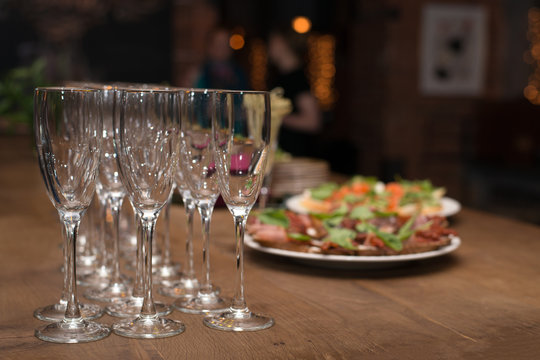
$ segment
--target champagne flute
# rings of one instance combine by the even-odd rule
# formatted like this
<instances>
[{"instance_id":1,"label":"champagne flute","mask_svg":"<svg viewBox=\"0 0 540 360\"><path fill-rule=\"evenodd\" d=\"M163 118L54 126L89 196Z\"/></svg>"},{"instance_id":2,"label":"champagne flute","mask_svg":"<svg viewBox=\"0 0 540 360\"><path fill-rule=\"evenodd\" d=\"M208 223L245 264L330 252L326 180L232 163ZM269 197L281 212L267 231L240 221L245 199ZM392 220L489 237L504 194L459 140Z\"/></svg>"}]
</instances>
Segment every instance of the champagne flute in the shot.
<instances>
[{"instance_id":1,"label":"champagne flute","mask_svg":"<svg viewBox=\"0 0 540 360\"><path fill-rule=\"evenodd\" d=\"M180 140L180 165L179 170L182 174L183 179L187 184L201 218L203 237L203 277L196 296L192 298L179 298L172 305L177 309L184 312L198 314L224 310L227 306L226 300L222 299L212 285L211 279L210 256L210 225L213 209L219 193L215 171L214 154L211 138L212 132L213 92L206 90L188 90L183 92L182 105L182 114Z\"/></svg>"},{"instance_id":2,"label":"champagne flute","mask_svg":"<svg viewBox=\"0 0 540 360\"><path fill-rule=\"evenodd\" d=\"M156 268L154 274L154 281L162 285L170 286L172 284L181 279L180 264L178 263L174 263L171 259L170 230L170 210L172 202L172 197L175 186L173 186L173 190L164 208L160 219L162 223L157 225L158 231L156 232L160 238L162 257L162 261ZM161 232L159 230L161 225Z\"/></svg>"},{"instance_id":3,"label":"champagne flute","mask_svg":"<svg viewBox=\"0 0 540 360\"><path fill-rule=\"evenodd\" d=\"M86 291L84 295L88 299L106 302L112 302L126 299L132 291L120 274L119 251L120 229L119 230L120 212L125 194L125 190L120 178L113 141L114 134L113 121L114 117L117 116L117 98L120 93L111 86L102 86L103 102L103 115L102 148L99 169L99 175L96 183L97 193L102 203L106 204L106 214L110 214L112 221L107 224L107 234L105 244L106 252L111 254L109 268L112 270L108 285L104 288L91 288Z\"/></svg>"},{"instance_id":4,"label":"champagne flute","mask_svg":"<svg viewBox=\"0 0 540 360\"><path fill-rule=\"evenodd\" d=\"M270 139L270 101L268 92L256 92L242 91L236 92L218 91L215 95L215 114L213 118L213 136L219 185L222 196L234 219L236 239L236 272L234 297L231 307L223 313L204 318L204 324L212 328L228 331L253 331L265 329L270 327L275 323L272 318L252 313L247 306L244 293L244 258L243 249L245 226L249 213L259 194L265 172L265 168L269 151Z\"/></svg>"},{"instance_id":5,"label":"champagne flute","mask_svg":"<svg viewBox=\"0 0 540 360\"><path fill-rule=\"evenodd\" d=\"M144 302L145 288L144 257L145 251L143 247L143 237L144 233L138 213L135 210L135 223L137 224L136 247L135 256L136 260L135 271L135 281L131 297L125 302L118 302L111 304L105 308L105 311L108 315L123 318L133 318L140 314ZM172 307L160 302L154 301L154 305L158 316L164 316L170 314L172 311Z\"/></svg>"},{"instance_id":6,"label":"champagne flute","mask_svg":"<svg viewBox=\"0 0 540 360\"><path fill-rule=\"evenodd\" d=\"M77 296L76 273L76 244L81 218L89 206L95 191L95 180L99 164L100 148L100 134L102 130L102 98L101 91L61 87L52 88L36 88L34 95L34 124L36 145L41 172L50 199L57 210L63 225L65 242L64 253L64 298L66 302L64 318L60 321L35 329L35 336L42 340L60 343L73 343L95 341L110 335L110 327L87 320L82 317Z\"/></svg>"},{"instance_id":7,"label":"champagne flute","mask_svg":"<svg viewBox=\"0 0 540 360\"><path fill-rule=\"evenodd\" d=\"M159 338L181 334L186 329L182 322L158 316L152 294L152 244L157 218L168 200L173 188L174 176L177 168L179 127L178 100L178 91L155 89L124 89L122 93L121 110L118 124L114 126L115 131L114 139L120 175L130 201L138 215L144 241L144 298L138 318L124 320L113 325L113 331L118 335L134 338Z\"/></svg>"},{"instance_id":8,"label":"champagne flute","mask_svg":"<svg viewBox=\"0 0 540 360\"><path fill-rule=\"evenodd\" d=\"M177 171L176 183L178 191L182 197L183 202L186 215L186 227L185 250L185 259L184 263L185 269L180 280L169 285L170 286L164 285L159 288L158 292L163 295L176 298L184 298L184 300L195 296L199 287L199 282L195 276L193 252L193 219L196 206L188 187L183 178L180 171Z\"/></svg>"}]
</instances>

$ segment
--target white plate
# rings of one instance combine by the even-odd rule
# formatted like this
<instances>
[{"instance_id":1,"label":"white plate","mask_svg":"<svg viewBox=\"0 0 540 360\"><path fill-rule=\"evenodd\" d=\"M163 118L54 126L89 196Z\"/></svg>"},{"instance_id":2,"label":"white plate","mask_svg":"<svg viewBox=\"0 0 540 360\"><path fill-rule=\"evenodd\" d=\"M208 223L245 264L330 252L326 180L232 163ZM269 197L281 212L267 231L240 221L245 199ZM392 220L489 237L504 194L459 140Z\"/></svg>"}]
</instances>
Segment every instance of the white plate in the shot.
<instances>
[{"instance_id":1,"label":"white plate","mask_svg":"<svg viewBox=\"0 0 540 360\"><path fill-rule=\"evenodd\" d=\"M460 246L461 242L459 237L453 236L449 245L433 251L413 254L377 256L363 256L341 255L307 253L267 247L261 245L250 236L245 234L245 244L252 249L262 252L290 258L296 261L317 266L334 268L357 269L362 269L392 267L401 265L407 262L437 257L447 254L454 251Z\"/></svg>"},{"instance_id":2,"label":"white plate","mask_svg":"<svg viewBox=\"0 0 540 360\"><path fill-rule=\"evenodd\" d=\"M447 197L443 197L441 200L442 210L439 212L433 214L442 216L447 217L457 214L461 209L461 204L457 200ZM305 208L302 204L303 199L308 195L304 193L292 197L286 200L285 204L288 209L302 214L306 214L310 211Z\"/></svg>"}]
</instances>

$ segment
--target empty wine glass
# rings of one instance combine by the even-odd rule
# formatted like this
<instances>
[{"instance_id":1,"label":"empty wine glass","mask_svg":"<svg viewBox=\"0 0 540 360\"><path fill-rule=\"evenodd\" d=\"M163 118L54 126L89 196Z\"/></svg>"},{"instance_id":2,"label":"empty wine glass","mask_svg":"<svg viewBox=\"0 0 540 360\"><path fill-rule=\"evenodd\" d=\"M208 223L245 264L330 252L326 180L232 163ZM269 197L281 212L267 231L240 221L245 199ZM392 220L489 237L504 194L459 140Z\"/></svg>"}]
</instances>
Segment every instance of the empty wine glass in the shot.
<instances>
[{"instance_id":1,"label":"empty wine glass","mask_svg":"<svg viewBox=\"0 0 540 360\"><path fill-rule=\"evenodd\" d=\"M121 277L119 259L119 249L120 231L119 226L120 212L125 194L125 190L120 178L113 141L114 134L113 121L114 117L117 116L117 98L120 92L115 90L112 86L102 86L103 102L103 127L101 143L102 148L99 169L99 175L96 182L96 187L97 193L102 203L106 205L106 214L111 216L111 221L106 223L107 227L105 246L107 253L111 254L110 259L110 266L111 272L108 284L105 288L90 288L83 295L89 299L106 302L111 302L125 299L130 295L131 291L125 280Z\"/></svg>"},{"instance_id":2,"label":"empty wine glass","mask_svg":"<svg viewBox=\"0 0 540 360\"><path fill-rule=\"evenodd\" d=\"M81 226L80 226L76 258L77 262L76 265L78 278L82 275L86 275L94 272L96 267L95 266L96 258L97 258L95 242L96 237L95 224L96 202L92 201L86 213L84 218L81 222Z\"/></svg>"},{"instance_id":3,"label":"empty wine glass","mask_svg":"<svg viewBox=\"0 0 540 360\"><path fill-rule=\"evenodd\" d=\"M35 330L35 336L42 340L61 343L89 342L103 338L110 334L110 327L83 319L77 296L76 281L76 244L81 218L89 206L95 191L95 179L99 165L100 147L100 136L102 128L102 113L101 95L100 91L60 87L55 88L36 88L34 95L34 124L36 145L41 172L50 199L57 210L64 227L65 248L64 281L64 290L63 298L66 302L64 318L59 322L52 323Z\"/></svg>"},{"instance_id":4,"label":"empty wine glass","mask_svg":"<svg viewBox=\"0 0 540 360\"><path fill-rule=\"evenodd\" d=\"M161 263L155 267L153 278L154 281L159 284L169 286L175 282L180 280L182 275L180 271L180 263L174 263L171 259L170 228L170 210L172 202L172 197L173 193L172 192L164 208L160 218L161 224L157 223L157 229L156 233L160 239L162 258ZM173 191L174 193L174 186Z\"/></svg>"},{"instance_id":5,"label":"empty wine glass","mask_svg":"<svg viewBox=\"0 0 540 360\"><path fill-rule=\"evenodd\" d=\"M231 307L226 311L220 314L209 316L204 319L204 324L212 328L229 331L252 331L265 329L271 327L274 323L272 318L252 313L247 306L244 293L244 260L243 249L245 225L250 211L254 204L259 194L264 175L269 150L270 138L270 107L269 94L265 92L250 92L246 91L234 92L218 91L215 95L215 114L213 120L213 139L216 156L216 164L219 186L222 196L234 219L236 239L236 272L234 298Z\"/></svg>"},{"instance_id":6,"label":"empty wine glass","mask_svg":"<svg viewBox=\"0 0 540 360\"><path fill-rule=\"evenodd\" d=\"M186 227L185 250L185 258L184 265L185 269L180 280L169 285L162 286L157 290L160 294L171 297L187 299L195 296L199 287L199 283L195 275L193 252L193 221L194 213L196 208L195 203L190 193L189 189L182 176L181 171L177 171L177 175L176 179L178 191L182 197L186 215Z\"/></svg>"},{"instance_id":7,"label":"empty wine glass","mask_svg":"<svg viewBox=\"0 0 540 360\"><path fill-rule=\"evenodd\" d=\"M213 101L212 92L207 90L188 90L183 93L182 106L182 114L180 138L180 165L179 170L183 175L183 179L187 184L201 218L203 238L203 277L196 296L190 299L186 298L177 299L172 305L180 311L197 314L224 310L228 305L225 300L221 298L211 282L210 253L210 222L215 203L219 195L219 191L215 172L214 153L211 139L212 135L212 123Z\"/></svg>"},{"instance_id":8,"label":"empty wine glass","mask_svg":"<svg viewBox=\"0 0 540 360\"><path fill-rule=\"evenodd\" d=\"M96 250L96 258L94 263L95 267L93 271L78 276L77 281L79 285L95 288L104 288L109 284L112 271L111 267L111 254L107 251L106 244L107 228L112 228L107 222L107 205L105 201L107 199L100 198L96 193L95 200L92 204L95 204L97 223L97 231L94 239Z\"/></svg>"},{"instance_id":9,"label":"empty wine glass","mask_svg":"<svg viewBox=\"0 0 540 360\"><path fill-rule=\"evenodd\" d=\"M178 92L170 90L132 89L124 89L122 96L119 124L115 125L115 146L120 174L131 203L138 215L144 241L144 268L145 274L143 303L138 318L125 320L114 324L113 331L118 335L135 338L155 338L171 336L183 332L185 328L182 322L158 316L152 294L152 243L157 219L160 212L167 201L173 188L174 176L177 167L179 126Z\"/></svg>"},{"instance_id":10,"label":"empty wine glass","mask_svg":"<svg viewBox=\"0 0 540 360\"><path fill-rule=\"evenodd\" d=\"M65 235L63 237L63 258L64 262L62 268L62 272L64 272L64 283L62 295L60 299L57 303L36 309L34 312L34 316L38 319L44 321L53 321L55 322L63 320L65 315L68 296L68 280L66 270L68 266L67 239ZM99 306L95 304L84 303L80 303L81 316L86 319L92 320L101 317L103 314L103 309ZM83 267L83 273L95 270L90 264L82 262L80 258L86 258L82 261L91 261L91 256L85 257L84 253L80 254L80 247L77 245L76 252L77 250L76 259L77 277L79 277L80 268ZM82 236L86 236L86 242L92 242L91 237L95 236L92 230L92 225L88 215L91 215L92 209L96 207L94 202L92 202L88 210L85 214L84 221L85 225L82 220L80 228L86 225L86 234Z\"/></svg>"},{"instance_id":11,"label":"empty wine glass","mask_svg":"<svg viewBox=\"0 0 540 360\"><path fill-rule=\"evenodd\" d=\"M145 290L144 285L145 278L144 269L144 256L145 252L143 248L143 229L140 222L139 215L135 212L135 222L137 225L136 257L135 276L135 281L131 297L125 302L118 302L110 305L105 308L106 313L112 316L126 318L133 318L140 314L144 299ZM170 314L172 311L172 307L160 302L154 301L154 305L158 316L162 316Z\"/></svg>"}]
</instances>

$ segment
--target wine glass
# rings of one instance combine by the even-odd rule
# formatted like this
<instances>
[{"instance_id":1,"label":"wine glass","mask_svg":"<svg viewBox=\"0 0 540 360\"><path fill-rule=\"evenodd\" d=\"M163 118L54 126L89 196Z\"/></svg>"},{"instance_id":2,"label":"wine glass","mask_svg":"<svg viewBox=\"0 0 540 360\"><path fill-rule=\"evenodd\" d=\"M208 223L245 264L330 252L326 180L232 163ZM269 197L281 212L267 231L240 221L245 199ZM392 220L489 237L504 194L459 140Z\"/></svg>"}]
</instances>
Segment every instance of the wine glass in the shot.
<instances>
[{"instance_id":1,"label":"wine glass","mask_svg":"<svg viewBox=\"0 0 540 360\"><path fill-rule=\"evenodd\" d=\"M179 298L172 305L177 309L184 312L198 314L215 311L222 311L228 306L225 300L221 298L211 282L210 253L210 222L215 203L219 195L219 191L215 172L214 153L211 139L212 135L212 121L213 101L212 92L207 90L188 90L183 92L181 129L180 136L180 169L183 179L187 184L201 218L203 237L203 277L196 296L192 298Z\"/></svg>"},{"instance_id":2,"label":"wine glass","mask_svg":"<svg viewBox=\"0 0 540 360\"><path fill-rule=\"evenodd\" d=\"M76 281L76 244L81 218L89 206L95 191L95 179L99 165L100 147L100 135L102 128L102 107L100 91L61 87L37 88L34 94L34 124L36 145L41 172L50 199L57 210L64 227L63 233L65 240L64 289L63 298L66 302L64 318L60 321L35 329L35 336L42 340L60 343L73 343L94 341L108 336L111 330L108 326L87 320L82 317L77 296Z\"/></svg>"},{"instance_id":3,"label":"wine glass","mask_svg":"<svg viewBox=\"0 0 540 360\"><path fill-rule=\"evenodd\" d=\"M107 234L105 244L106 251L111 255L109 259L111 272L108 284L105 288L90 288L83 294L88 299L106 302L112 302L125 299L130 295L131 291L126 280L121 277L119 259L119 245L120 233L119 228L120 212L125 194L125 190L120 178L113 141L114 134L113 121L114 117L118 116L117 105L117 98L120 93L111 86L102 86L103 102L103 127L101 143L102 147L99 169L99 175L96 182L96 187L97 193L102 203L106 205L106 216L110 214L111 221L106 223Z\"/></svg>"},{"instance_id":4,"label":"wine glass","mask_svg":"<svg viewBox=\"0 0 540 360\"><path fill-rule=\"evenodd\" d=\"M270 107L269 94L265 92L256 92L242 91L236 92L218 91L215 95L215 114L213 120L213 139L216 156L216 164L219 186L222 196L234 219L236 239L236 276L234 297L231 307L223 313L204 318L204 324L212 328L229 331L252 331L265 329L271 327L275 323L272 318L252 313L247 306L244 294L244 259L243 250L245 226L249 213L259 194L265 172L265 168L269 151L270 137Z\"/></svg>"},{"instance_id":5,"label":"wine glass","mask_svg":"<svg viewBox=\"0 0 540 360\"><path fill-rule=\"evenodd\" d=\"M188 187L183 178L180 171L177 171L177 175L176 179L178 191L182 197L186 215L186 227L185 250L185 259L184 263L185 269L180 280L169 285L164 285L159 288L158 292L163 295L176 298L184 298L184 300L195 296L199 287L199 283L195 275L193 252L193 219L196 206Z\"/></svg>"},{"instance_id":6,"label":"wine glass","mask_svg":"<svg viewBox=\"0 0 540 360\"><path fill-rule=\"evenodd\" d=\"M144 299L145 290L144 285L145 278L144 269L144 254L145 252L143 248L143 229L140 224L139 214L135 213L135 221L137 225L136 257L135 276L135 281L131 297L125 302L119 302L111 304L105 308L105 311L108 315L123 318L133 318L140 314ZM164 316L170 314L172 311L172 307L157 301L154 301L154 305L158 316Z\"/></svg>"},{"instance_id":7,"label":"wine glass","mask_svg":"<svg viewBox=\"0 0 540 360\"><path fill-rule=\"evenodd\" d=\"M157 338L171 336L184 332L185 327L182 322L158 316L152 294L152 244L156 222L160 212L168 200L173 187L175 173L177 169L179 125L178 92L170 90L148 89L122 89L119 123L114 126L115 131L114 139L120 175L130 201L138 215L144 244L144 298L138 318L124 320L113 325L113 331L118 335L135 338Z\"/></svg>"},{"instance_id":8,"label":"wine glass","mask_svg":"<svg viewBox=\"0 0 540 360\"><path fill-rule=\"evenodd\" d=\"M83 275L85 275L95 272L95 265L97 257L95 242L96 237L94 223L95 225L96 202L92 201L87 211L79 229L79 233L76 257L77 262L76 265L78 278Z\"/></svg>"},{"instance_id":9,"label":"wine glass","mask_svg":"<svg viewBox=\"0 0 540 360\"><path fill-rule=\"evenodd\" d=\"M96 257L94 263L94 270L84 274L78 275L77 282L80 285L95 288L104 288L109 284L112 271L111 266L111 255L107 250L106 246L107 218L107 205L104 199L99 197L96 190L95 201L92 202L91 211L92 207L96 208L97 227L95 237L93 240L96 248Z\"/></svg>"},{"instance_id":10,"label":"wine glass","mask_svg":"<svg viewBox=\"0 0 540 360\"><path fill-rule=\"evenodd\" d=\"M67 238L64 234L63 255L63 263L62 270L64 273L64 284L61 298L57 303L39 308L34 311L34 317L43 321L51 321L55 322L63 320L65 315L68 298L68 286L69 286L66 269L68 268ZM103 315L103 310L99 305L87 303L79 303L82 318L91 320L96 319ZM85 242L90 242L93 235L91 231L92 224L89 224L89 217L95 204L94 202L91 202L89 209L85 214L85 218L84 219L86 223L81 225L79 229L85 225L86 225L86 234L82 234L86 237ZM85 257L84 253L81 254L77 246L76 262L77 276L82 266L84 272L92 271L92 267L88 266L82 262L80 258ZM91 260L90 255L84 260ZM79 232L79 234L85 230Z\"/></svg>"},{"instance_id":11,"label":"wine glass","mask_svg":"<svg viewBox=\"0 0 540 360\"><path fill-rule=\"evenodd\" d=\"M180 280L182 275L180 271L180 263L174 263L171 259L170 228L170 210L172 202L172 197L175 186L173 186L173 191L166 204L161 215L161 223L157 225L156 235L160 238L162 258L160 264L155 267L154 278L153 280L159 284L169 286L175 282Z\"/></svg>"}]
</instances>

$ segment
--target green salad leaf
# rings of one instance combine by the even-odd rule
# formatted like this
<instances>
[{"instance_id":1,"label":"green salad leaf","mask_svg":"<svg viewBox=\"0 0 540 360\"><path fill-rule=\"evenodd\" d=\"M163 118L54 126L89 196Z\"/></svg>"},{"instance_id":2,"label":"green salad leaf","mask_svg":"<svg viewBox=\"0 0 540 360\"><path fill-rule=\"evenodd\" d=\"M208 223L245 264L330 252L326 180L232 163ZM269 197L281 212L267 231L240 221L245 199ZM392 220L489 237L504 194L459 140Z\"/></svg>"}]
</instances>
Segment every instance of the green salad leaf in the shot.
<instances>
[{"instance_id":1,"label":"green salad leaf","mask_svg":"<svg viewBox=\"0 0 540 360\"><path fill-rule=\"evenodd\" d=\"M289 228L289 220L285 213L285 210L281 209L268 209L256 215L259 220L263 223L271 225L276 225L285 228Z\"/></svg>"},{"instance_id":2,"label":"green salad leaf","mask_svg":"<svg viewBox=\"0 0 540 360\"><path fill-rule=\"evenodd\" d=\"M311 239L311 237L307 235L299 233L288 233L287 236L295 240L304 241L310 241Z\"/></svg>"},{"instance_id":3,"label":"green salad leaf","mask_svg":"<svg viewBox=\"0 0 540 360\"><path fill-rule=\"evenodd\" d=\"M351 218L357 220L366 220L375 217L375 215L373 211L371 211L369 207L365 206L357 206L352 209L350 216Z\"/></svg>"},{"instance_id":4,"label":"green salad leaf","mask_svg":"<svg viewBox=\"0 0 540 360\"><path fill-rule=\"evenodd\" d=\"M389 211L391 212L381 211L376 210L374 211L375 217L381 218L385 218L388 217L397 216L398 214L397 212Z\"/></svg>"},{"instance_id":5,"label":"green salad leaf","mask_svg":"<svg viewBox=\"0 0 540 360\"><path fill-rule=\"evenodd\" d=\"M344 218L344 216L334 216L336 217L327 218L322 220L323 226L327 229L336 227L340 225Z\"/></svg>"},{"instance_id":6,"label":"green salad leaf","mask_svg":"<svg viewBox=\"0 0 540 360\"><path fill-rule=\"evenodd\" d=\"M356 203L361 202L366 199L364 195L362 195L348 194L344 196L343 201L346 203Z\"/></svg>"},{"instance_id":7,"label":"green salad leaf","mask_svg":"<svg viewBox=\"0 0 540 360\"><path fill-rule=\"evenodd\" d=\"M407 239L413 234L415 230L411 229L417 217L417 215L413 216L411 216L407 221L399 230L397 234L398 240L403 241Z\"/></svg>"},{"instance_id":8,"label":"green salad leaf","mask_svg":"<svg viewBox=\"0 0 540 360\"><path fill-rule=\"evenodd\" d=\"M397 235L391 233L383 232L375 227L372 229L374 234L384 242L387 246L396 251L398 251L402 250L403 246L402 242L398 237Z\"/></svg>"},{"instance_id":9,"label":"green salad leaf","mask_svg":"<svg viewBox=\"0 0 540 360\"><path fill-rule=\"evenodd\" d=\"M374 185L376 184L378 180L376 177L372 176L367 176L355 175L347 182L350 184L352 184L356 182L362 182L366 183L370 185Z\"/></svg>"},{"instance_id":10,"label":"green salad leaf","mask_svg":"<svg viewBox=\"0 0 540 360\"><path fill-rule=\"evenodd\" d=\"M356 237L356 232L353 230L342 228L329 228L328 231L328 236L323 240L326 241L332 242L346 249L354 250L357 248L352 244L352 240Z\"/></svg>"},{"instance_id":11,"label":"green salad leaf","mask_svg":"<svg viewBox=\"0 0 540 360\"><path fill-rule=\"evenodd\" d=\"M331 196L335 190L337 190L339 187L336 183L330 182L329 183L325 183L315 188L311 189L310 190L311 197L317 200L324 200Z\"/></svg>"}]
</instances>

